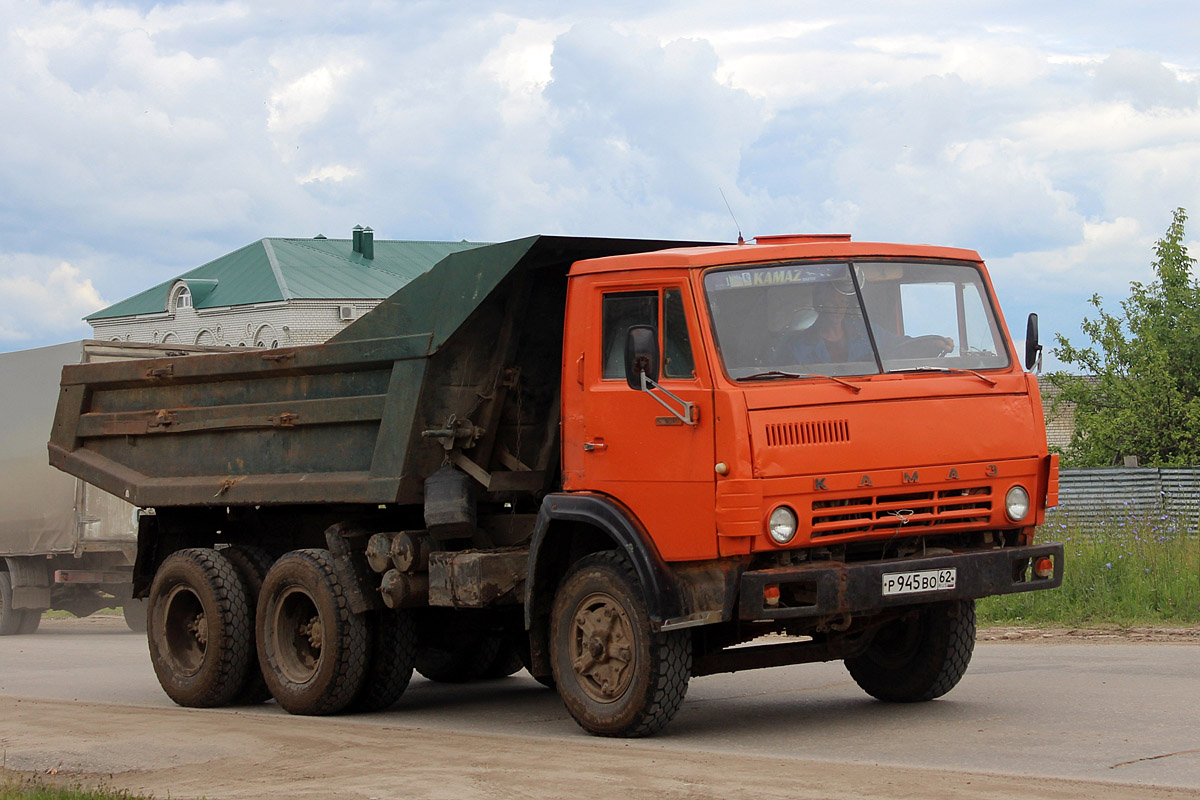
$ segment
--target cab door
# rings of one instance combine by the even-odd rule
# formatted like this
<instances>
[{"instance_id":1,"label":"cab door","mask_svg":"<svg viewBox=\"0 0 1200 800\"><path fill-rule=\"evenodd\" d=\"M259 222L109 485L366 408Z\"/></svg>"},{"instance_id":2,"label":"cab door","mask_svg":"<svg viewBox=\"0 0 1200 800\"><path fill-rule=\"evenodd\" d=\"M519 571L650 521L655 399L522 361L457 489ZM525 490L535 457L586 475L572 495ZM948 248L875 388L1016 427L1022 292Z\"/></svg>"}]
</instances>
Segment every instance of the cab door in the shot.
<instances>
[{"instance_id":1,"label":"cab door","mask_svg":"<svg viewBox=\"0 0 1200 800\"><path fill-rule=\"evenodd\" d=\"M564 465L567 489L594 491L610 495L626 506L646 528L666 560L712 559L717 553L713 505L715 489L712 383L697 327L697 314L690 287L683 281L650 286L600 285L587 296L589 324L580 344L575 379L567 378L564 389L578 392L580 418L564 417ZM659 390L648 392L631 389L625 378L625 343L629 327L648 324L656 330L660 350ZM685 403L691 403L691 422L685 421ZM567 352L566 367L569 375L571 352Z\"/></svg>"}]
</instances>

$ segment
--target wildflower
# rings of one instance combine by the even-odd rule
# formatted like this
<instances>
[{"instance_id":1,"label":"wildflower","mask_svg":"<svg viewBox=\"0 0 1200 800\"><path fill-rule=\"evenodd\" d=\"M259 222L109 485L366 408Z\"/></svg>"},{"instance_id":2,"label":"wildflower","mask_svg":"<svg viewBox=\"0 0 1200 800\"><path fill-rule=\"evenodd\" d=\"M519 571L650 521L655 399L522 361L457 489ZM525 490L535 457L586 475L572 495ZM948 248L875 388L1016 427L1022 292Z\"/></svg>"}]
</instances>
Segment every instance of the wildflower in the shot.
<instances>
[{"instance_id":1,"label":"wildflower","mask_svg":"<svg viewBox=\"0 0 1200 800\"><path fill-rule=\"evenodd\" d=\"M1106 562L1105 567L1107 569L1111 569L1112 567L1112 563L1110 562Z\"/></svg>"}]
</instances>

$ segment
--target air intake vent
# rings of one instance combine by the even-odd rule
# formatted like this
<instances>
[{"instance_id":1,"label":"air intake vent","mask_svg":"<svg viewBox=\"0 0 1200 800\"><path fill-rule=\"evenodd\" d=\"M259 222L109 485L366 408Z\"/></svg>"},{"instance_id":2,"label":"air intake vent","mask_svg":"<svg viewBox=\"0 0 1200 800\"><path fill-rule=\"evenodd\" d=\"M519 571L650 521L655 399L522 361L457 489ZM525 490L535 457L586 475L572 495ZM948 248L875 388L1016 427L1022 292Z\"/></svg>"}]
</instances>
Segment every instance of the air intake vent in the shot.
<instances>
[{"instance_id":1,"label":"air intake vent","mask_svg":"<svg viewBox=\"0 0 1200 800\"><path fill-rule=\"evenodd\" d=\"M777 423L766 425L766 445L772 447L800 446L844 442L850 441L849 420L830 420L824 421Z\"/></svg>"}]
</instances>

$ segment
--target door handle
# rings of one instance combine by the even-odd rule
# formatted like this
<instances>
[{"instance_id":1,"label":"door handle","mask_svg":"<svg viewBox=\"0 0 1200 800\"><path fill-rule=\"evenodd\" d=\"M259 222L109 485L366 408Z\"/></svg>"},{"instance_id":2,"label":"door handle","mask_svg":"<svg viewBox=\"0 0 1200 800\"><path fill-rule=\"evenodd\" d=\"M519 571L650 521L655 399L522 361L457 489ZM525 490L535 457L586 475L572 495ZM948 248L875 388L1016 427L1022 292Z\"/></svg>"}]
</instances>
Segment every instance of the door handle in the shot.
<instances>
[{"instance_id":1,"label":"door handle","mask_svg":"<svg viewBox=\"0 0 1200 800\"><path fill-rule=\"evenodd\" d=\"M585 442L583 446L584 452L602 451L606 450L608 445L603 442Z\"/></svg>"}]
</instances>

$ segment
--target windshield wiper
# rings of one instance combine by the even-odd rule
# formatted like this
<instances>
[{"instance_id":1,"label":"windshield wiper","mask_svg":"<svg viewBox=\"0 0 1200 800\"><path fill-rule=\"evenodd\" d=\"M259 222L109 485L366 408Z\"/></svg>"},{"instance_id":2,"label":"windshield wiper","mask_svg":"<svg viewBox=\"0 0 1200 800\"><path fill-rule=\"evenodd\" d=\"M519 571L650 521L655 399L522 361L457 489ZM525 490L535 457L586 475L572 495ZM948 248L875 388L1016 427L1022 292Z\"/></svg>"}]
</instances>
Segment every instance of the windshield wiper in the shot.
<instances>
[{"instance_id":1,"label":"windshield wiper","mask_svg":"<svg viewBox=\"0 0 1200 800\"><path fill-rule=\"evenodd\" d=\"M851 390L856 394L861 391L861 387L833 376L818 374L805 374L788 372L776 370L770 370L737 379L739 381L782 379L792 379L821 378L833 381Z\"/></svg>"},{"instance_id":2,"label":"windshield wiper","mask_svg":"<svg viewBox=\"0 0 1200 800\"><path fill-rule=\"evenodd\" d=\"M997 385L995 381L980 373L970 369L955 367L933 366L920 366L908 368L892 370L888 370L887 374L915 373L920 372L955 373L963 373L972 375L978 378L993 387Z\"/></svg>"}]
</instances>

